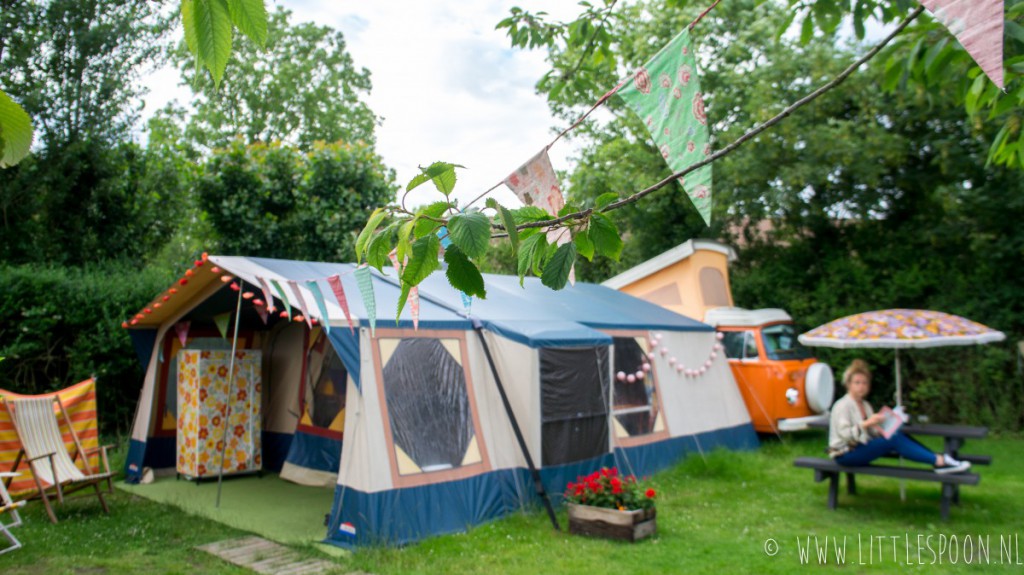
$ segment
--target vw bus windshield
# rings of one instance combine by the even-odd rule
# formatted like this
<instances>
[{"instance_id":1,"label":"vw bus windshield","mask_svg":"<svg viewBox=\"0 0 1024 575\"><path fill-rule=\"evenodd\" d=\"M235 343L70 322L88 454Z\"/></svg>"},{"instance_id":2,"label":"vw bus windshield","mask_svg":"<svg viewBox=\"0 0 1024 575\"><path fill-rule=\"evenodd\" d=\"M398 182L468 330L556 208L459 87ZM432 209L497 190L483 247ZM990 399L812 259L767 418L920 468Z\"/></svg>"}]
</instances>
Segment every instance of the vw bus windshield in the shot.
<instances>
[{"instance_id":1,"label":"vw bus windshield","mask_svg":"<svg viewBox=\"0 0 1024 575\"><path fill-rule=\"evenodd\" d=\"M765 350L769 358L773 360L800 360L813 357L813 353L807 348L800 344L792 324L777 324L762 328L761 332Z\"/></svg>"}]
</instances>

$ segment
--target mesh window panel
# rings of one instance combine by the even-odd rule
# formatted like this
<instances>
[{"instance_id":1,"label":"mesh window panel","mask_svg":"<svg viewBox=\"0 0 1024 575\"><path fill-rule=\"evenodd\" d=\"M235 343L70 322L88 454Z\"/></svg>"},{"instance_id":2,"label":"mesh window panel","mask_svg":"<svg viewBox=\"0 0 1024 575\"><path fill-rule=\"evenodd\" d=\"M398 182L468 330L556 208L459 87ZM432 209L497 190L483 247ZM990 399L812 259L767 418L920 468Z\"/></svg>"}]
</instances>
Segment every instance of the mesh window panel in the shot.
<instances>
[{"instance_id":1,"label":"mesh window panel","mask_svg":"<svg viewBox=\"0 0 1024 575\"><path fill-rule=\"evenodd\" d=\"M616 379L614 383L614 402L615 410L642 408L646 407L647 411L631 411L630 413L616 414L615 418L630 436L649 434L653 430L654 418L651 408L655 391L653 373L648 373L644 378L633 383ZM634 337L615 337L614 341L615 351L614 373L622 372L632 374L642 371L642 365L649 360Z\"/></svg>"},{"instance_id":2,"label":"mesh window panel","mask_svg":"<svg viewBox=\"0 0 1024 575\"><path fill-rule=\"evenodd\" d=\"M328 344L325 348L325 356L317 376L313 383L312 394L309 406L312 422L317 427L328 428L340 412L345 406L345 397L347 381L347 373L340 359L332 346Z\"/></svg>"},{"instance_id":3,"label":"mesh window panel","mask_svg":"<svg viewBox=\"0 0 1024 575\"><path fill-rule=\"evenodd\" d=\"M609 364L607 347L586 348L546 348L540 350L542 409L542 466L565 464L598 456L608 452L608 406Z\"/></svg>"},{"instance_id":4,"label":"mesh window panel","mask_svg":"<svg viewBox=\"0 0 1024 575\"><path fill-rule=\"evenodd\" d=\"M433 470L459 467L474 436L474 426L463 368L438 339L422 338L402 339L383 369L384 387L393 440L422 470Z\"/></svg>"}]
</instances>

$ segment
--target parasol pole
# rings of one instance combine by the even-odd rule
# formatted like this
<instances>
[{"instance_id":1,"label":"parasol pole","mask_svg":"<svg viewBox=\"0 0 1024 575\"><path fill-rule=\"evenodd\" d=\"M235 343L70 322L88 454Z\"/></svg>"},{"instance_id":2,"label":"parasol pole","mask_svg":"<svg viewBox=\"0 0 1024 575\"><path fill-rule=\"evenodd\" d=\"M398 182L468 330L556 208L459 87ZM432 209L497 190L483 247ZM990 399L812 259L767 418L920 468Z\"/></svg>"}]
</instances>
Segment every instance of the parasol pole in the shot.
<instances>
[{"instance_id":1,"label":"parasol pole","mask_svg":"<svg viewBox=\"0 0 1024 575\"><path fill-rule=\"evenodd\" d=\"M895 348L895 360L894 364L896 387L896 398L897 406L902 406L901 378L900 369L900 352L899 348ZM904 479L900 479L900 496L901 502L906 502L906 484ZM899 467L903 467L903 457L899 456Z\"/></svg>"},{"instance_id":2,"label":"parasol pole","mask_svg":"<svg viewBox=\"0 0 1024 575\"><path fill-rule=\"evenodd\" d=\"M900 352L899 348L895 348L895 371L896 393L896 400L897 406L903 406L902 398L900 364Z\"/></svg>"}]
</instances>

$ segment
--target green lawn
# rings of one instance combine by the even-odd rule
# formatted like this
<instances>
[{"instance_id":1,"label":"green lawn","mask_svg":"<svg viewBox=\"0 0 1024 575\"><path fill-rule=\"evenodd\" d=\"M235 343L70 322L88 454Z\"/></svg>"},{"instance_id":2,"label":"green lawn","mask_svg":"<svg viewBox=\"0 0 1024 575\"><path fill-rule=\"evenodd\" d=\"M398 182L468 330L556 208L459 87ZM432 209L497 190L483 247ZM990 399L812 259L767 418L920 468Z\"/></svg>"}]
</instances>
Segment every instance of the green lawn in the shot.
<instances>
[{"instance_id":1,"label":"green lawn","mask_svg":"<svg viewBox=\"0 0 1024 575\"><path fill-rule=\"evenodd\" d=\"M638 544L616 543L573 536L552 530L544 513L534 510L478 527L468 533L439 537L400 549L369 549L338 559L339 573L359 570L371 573L643 573L785 573L834 569L835 555L830 553L829 567L819 567L812 551L810 565L802 565L796 540L846 538L846 573L902 573L908 570L933 573L1022 572L1024 560L1024 549L1009 558L1000 555L1000 535L1024 535L1024 458L1024 439L1001 438L970 442L966 451L994 455L994 466L978 468L983 478L979 486L962 488L962 507L954 508L949 523L939 521L939 486L908 483L906 503L900 501L897 481L870 477L858 478L858 496L841 495L837 512L826 509L826 484L814 484L811 470L793 468L790 461L799 455L821 455L824 434L811 433L766 442L759 451L747 453L715 452L704 460L697 456L652 478L660 494L657 537ZM242 531L119 491L112 501L112 515L107 517L88 499L75 502L60 510L61 524L49 525L38 504L30 504L24 515L27 524L17 532L26 548L0 557L0 573L234 573L243 572L193 549L195 545L241 535ZM931 545L936 551L941 537L957 536L961 540L958 564L950 564L953 554L946 552L941 565L906 565L905 537L911 541L911 563L917 563L917 538L932 535ZM966 565L961 542L966 535L990 540L989 564L978 565L977 549L973 565ZM778 542L778 554L769 557L763 549L768 537ZM293 546L304 554L318 554L313 544ZM899 538L894 562L891 535ZM922 561L930 563L933 555L925 549ZM884 537L883 556L879 557L879 537ZM876 541L870 552L868 539Z\"/></svg>"}]
</instances>

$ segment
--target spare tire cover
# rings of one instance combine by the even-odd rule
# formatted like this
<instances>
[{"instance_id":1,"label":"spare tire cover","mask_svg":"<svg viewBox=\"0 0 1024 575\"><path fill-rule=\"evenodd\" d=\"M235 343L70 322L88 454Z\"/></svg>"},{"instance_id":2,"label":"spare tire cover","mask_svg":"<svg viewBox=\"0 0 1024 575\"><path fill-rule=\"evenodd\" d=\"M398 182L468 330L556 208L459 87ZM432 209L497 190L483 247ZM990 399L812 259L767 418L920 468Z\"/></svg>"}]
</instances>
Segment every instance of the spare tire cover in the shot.
<instances>
[{"instance_id":1,"label":"spare tire cover","mask_svg":"<svg viewBox=\"0 0 1024 575\"><path fill-rule=\"evenodd\" d=\"M825 363L815 362L807 369L805 380L805 396L809 407L816 413L823 413L829 410L833 402L835 386L833 373L829 365Z\"/></svg>"}]
</instances>

